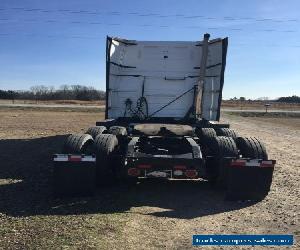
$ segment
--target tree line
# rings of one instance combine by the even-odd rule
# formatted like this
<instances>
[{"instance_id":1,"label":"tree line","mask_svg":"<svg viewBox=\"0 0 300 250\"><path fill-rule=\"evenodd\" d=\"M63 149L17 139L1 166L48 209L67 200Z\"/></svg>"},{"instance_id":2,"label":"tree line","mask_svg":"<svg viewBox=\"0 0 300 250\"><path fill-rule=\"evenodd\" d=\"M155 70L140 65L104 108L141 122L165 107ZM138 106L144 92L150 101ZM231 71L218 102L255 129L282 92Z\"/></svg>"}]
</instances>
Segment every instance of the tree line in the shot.
<instances>
[{"instance_id":1,"label":"tree line","mask_svg":"<svg viewBox=\"0 0 300 250\"><path fill-rule=\"evenodd\" d=\"M295 95L287 97L281 97L277 99L273 100L271 100L267 97L261 97L255 100L251 99L246 99L245 97L241 97L237 98L238 97L230 98L230 101L235 101L235 102L239 101L240 102L244 102L248 101L249 102L258 101L262 101L267 102L265 101L272 102L290 103L300 103L300 97Z\"/></svg>"},{"instance_id":2,"label":"tree line","mask_svg":"<svg viewBox=\"0 0 300 250\"><path fill-rule=\"evenodd\" d=\"M61 85L57 90L53 86L37 85L31 87L30 90L22 91L0 90L0 99L4 99L15 100L19 99L24 100L81 100L85 101L100 100L105 100L105 91L97 90L95 88L81 85ZM278 102L291 103L300 103L300 97L295 95L288 97L281 97L274 101ZM248 100L244 97L239 98L235 97L230 99L232 101L238 101L243 102L247 101L250 102L254 100L248 99ZM265 97L266 98L258 98L265 101L269 99Z\"/></svg>"},{"instance_id":3,"label":"tree line","mask_svg":"<svg viewBox=\"0 0 300 250\"><path fill-rule=\"evenodd\" d=\"M281 97L276 101L280 102L293 103L300 103L300 97L295 95L288 97Z\"/></svg>"},{"instance_id":4,"label":"tree line","mask_svg":"<svg viewBox=\"0 0 300 250\"><path fill-rule=\"evenodd\" d=\"M30 100L79 100L88 101L97 100L101 100L105 99L105 91L97 90L94 88L81 85L61 85L57 90L53 86L37 85L31 87L30 90L22 91L0 90L0 99L6 99L15 100L19 99Z\"/></svg>"}]
</instances>

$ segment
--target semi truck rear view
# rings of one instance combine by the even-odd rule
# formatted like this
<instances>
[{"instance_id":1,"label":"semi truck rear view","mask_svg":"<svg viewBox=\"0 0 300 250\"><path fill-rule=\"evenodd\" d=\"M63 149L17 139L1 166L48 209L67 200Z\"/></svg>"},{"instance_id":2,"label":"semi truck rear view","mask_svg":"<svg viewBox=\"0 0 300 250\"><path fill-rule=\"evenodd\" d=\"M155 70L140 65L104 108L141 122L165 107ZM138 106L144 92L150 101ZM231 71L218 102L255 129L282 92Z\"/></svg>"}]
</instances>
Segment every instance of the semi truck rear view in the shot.
<instances>
[{"instance_id":1,"label":"semi truck rear view","mask_svg":"<svg viewBox=\"0 0 300 250\"><path fill-rule=\"evenodd\" d=\"M224 191L227 199L235 200L262 199L269 193L275 162L269 159L264 144L254 137L240 137L229 125L219 122L228 40L219 38L210 40L210 34L205 34L202 41L138 41L107 37L106 48L106 101L105 120L97 122L95 126L88 128L85 134L76 134L68 136L61 152L54 155L54 189L56 195L84 195L93 194L97 186L124 184L133 185L145 178L192 179L207 181Z\"/></svg>"}]
</instances>

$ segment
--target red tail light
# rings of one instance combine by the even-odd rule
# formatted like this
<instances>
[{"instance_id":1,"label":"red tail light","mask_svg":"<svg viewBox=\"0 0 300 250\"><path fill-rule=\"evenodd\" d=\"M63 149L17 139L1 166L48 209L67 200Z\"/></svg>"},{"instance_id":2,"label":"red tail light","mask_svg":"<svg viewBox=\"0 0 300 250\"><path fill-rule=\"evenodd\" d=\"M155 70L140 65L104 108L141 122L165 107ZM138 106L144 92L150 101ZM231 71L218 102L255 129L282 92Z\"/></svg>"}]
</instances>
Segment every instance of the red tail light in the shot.
<instances>
[{"instance_id":1,"label":"red tail light","mask_svg":"<svg viewBox=\"0 0 300 250\"><path fill-rule=\"evenodd\" d=\"M232 166L242 167L246 165L246 160L238 160L240 159L233 161L229 164Z\"/></svg>"},{"instance_id":2,"label":"red tail light","mask_svg":"<svg viewBox=\"0 0 300 250\"><path fill-rule=\"evenodd\" d=\"M187 170L186 169L185 174L188 178L196 178L198 174L196 170Z\"/></svg>"},{"instance_id":3,"label":"red tail light","mask_svg":"<svg viewBox=\"0 0 300 250\"><path fill-rule=\"evenodd\" d=\"M175 164L174 169L179 170L185 170L186 168L186 166L184 165L176 165Z\"/></svg>"},{"instance_id":4,"label":"red tail light","mask_svg":"<svg viewBox=\"0 0 300 250\"><path fill-rule=\"evenodd\" d=\"M69 161L74 161L75 162L83 160L81 159L83 158L79 155L70 155L68 158Z\"/></svg>"},{"instance_id":5,"label":"red tail light","mask_svg":"<svg viewBox=\"0 0 300 250\"><path fill-rule=\"evenodd\" d=\"M139 176L140 174L140 170L136 168L129 168L128 171L128 175L133 176Z\"/></svg>"}]
</instances>

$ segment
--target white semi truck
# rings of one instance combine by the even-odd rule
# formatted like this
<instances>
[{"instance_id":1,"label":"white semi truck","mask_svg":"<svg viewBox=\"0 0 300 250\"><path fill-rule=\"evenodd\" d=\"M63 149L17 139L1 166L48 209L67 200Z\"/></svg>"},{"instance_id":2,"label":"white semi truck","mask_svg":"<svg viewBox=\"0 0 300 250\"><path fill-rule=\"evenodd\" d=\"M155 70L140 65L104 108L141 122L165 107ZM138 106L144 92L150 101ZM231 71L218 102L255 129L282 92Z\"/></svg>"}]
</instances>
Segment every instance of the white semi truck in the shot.
<instances>
[{"instance_id":1,"label":"white semi truck","mask_svg":"<svg viewBox=\"0 0 300 250\"><path fill-rule=\"evenodd\" d=\"M56 195L83 195L92 194L97 186L116 185L120 182L134 184L144 178L195 179L206 180L224 190L227 199L263 199L270 189L275 161L269 159L264 145L255 137L240 137L226 124L219 123L228 39L219 38L211 40L209 34L205 34L203 41L138 41L107 37L106 48L106 103L105 120L88 129L85 134L68 136L61 153L54 155L54 187Z\"/></svg>"}]
</instances>

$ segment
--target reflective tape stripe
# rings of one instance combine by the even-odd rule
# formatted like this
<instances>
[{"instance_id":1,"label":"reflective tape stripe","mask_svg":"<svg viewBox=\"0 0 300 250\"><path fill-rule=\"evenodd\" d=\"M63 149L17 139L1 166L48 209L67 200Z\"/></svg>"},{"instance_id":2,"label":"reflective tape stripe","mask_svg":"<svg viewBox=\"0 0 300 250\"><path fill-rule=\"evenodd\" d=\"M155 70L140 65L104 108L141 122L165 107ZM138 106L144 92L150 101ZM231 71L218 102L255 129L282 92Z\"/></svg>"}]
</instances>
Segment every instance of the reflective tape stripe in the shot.
<instances>
[{"instance_id":1,"label":"reflective tape stripe","mask_svg":"<svg viewBox=\"0 0 300 250\"><path fill-rule=\"evenodd\" d=\"M60 162L69 162L67 161L74 162L96 162L96 160L95 156L75 155L59 154L55 154L57 155L54 155L53 161Z\"/></svg>"},{"instance_id":2,"label":"reflective tape stripe","mask_svg":"<svg viewBox=\"0 0 300 250\"><path fill-rule=\"evenodd\" d=\"M261 167L272 167L276 164L271 160L269 161L262 161L261 163Z\"/></svg>"},{"instance_id":3,"label":"reflective tape stripe","mask_svg":"<svg viewBox=\"0 0 300 250\"><path fill-rule=\"evenodd\" d=\"M248 166L254 166L259 167L261 165L259 161L257 160L249 160L251 161L246 161L245 165Z\"/></svg>"},{"instance_id":4,"label":"reflective tape stripe","mask_svg":"<svg viewBox=\"0 0 300 250\"><path fill-rule=\"evenodd\" d=\"M267 165L273 165L273 161L271 160L267 160L269 161L263 161L260 163Z\"/></svg>"},{"instance_id":5,"label":"reflective tape stripe","mask_svg":"<svg viewBox=\"0 0 300 250\"><path fill-rule=\"evenodd\" d=\"M64 156L66 157L55 157L54 156L53 161L68 161L68 159L69 161L68 156Z\"/></svg>"},{"instance_id":6,"label":"reflective tape stripe","mask_svg":"<svg viewBox=\"0 0 300 250\"><path fill-rule=\"evenodd\" d=\"M275 160L269 160L251 159L236 159L231 161L230 166L236 166L243 167L241 166L258 167L274 167L274 166L276 162Z\"/></svg>"},{"instance_id":7,"label":"reflective tape stripe","mask_svg":"<svg viewBox=\"0 0 300 250\"><path fill-rule=\"evenodd\" d=\"M96 162L96 158L93 156L86 156L82 158L82 161L87 162Z\"/></svg>"}]
</instances>

